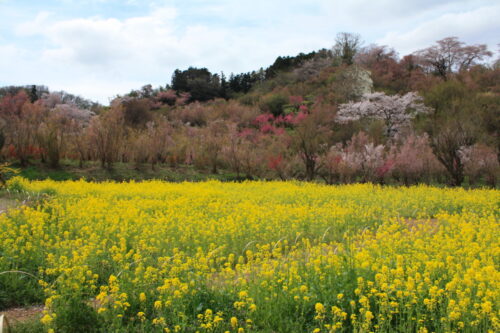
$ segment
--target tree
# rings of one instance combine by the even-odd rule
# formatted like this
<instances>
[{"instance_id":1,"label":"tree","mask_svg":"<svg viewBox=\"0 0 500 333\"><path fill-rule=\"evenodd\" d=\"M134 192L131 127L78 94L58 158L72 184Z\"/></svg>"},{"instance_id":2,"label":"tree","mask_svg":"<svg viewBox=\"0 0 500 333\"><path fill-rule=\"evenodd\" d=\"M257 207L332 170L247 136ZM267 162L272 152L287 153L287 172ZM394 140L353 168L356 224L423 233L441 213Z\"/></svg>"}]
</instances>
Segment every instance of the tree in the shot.
<instances>
[{"instance_id":1,"label":"tree","mask_svg":"<svg viewBox=\"0 0 500 333\"><path fill-rule=\"evenodd\" d=\"M409 58L399 61L398 56L395 50L386 46L375 45L371 45L361 49L355 57L355 63L369 70L372 78L375 89L381 89L387 92L389 90L394 93L408 92L408 81L412 80L411 75L416 68L412 63L412 59Z\"/></svg>"},{"instance_id":2,"label":"tree","mask_svg":"<svg viewBox=\"0 0 500 333\"><path fill-rule=\"evenodd\" d=\"M281 56L277 57L274 63L265 70L265 79L270 79L277 76L280 72L284 72L292 70L298 67L308 60L315 58L318 54L322 55L325 54L326 50L321 50L317 52L314 51L307 54L300 53L296 56L287 56L283 57ZM263 79L262 74L257 75Z\"/></svg>"},{"instance_id":3,"label":"tree","mask_svg":"<svg viewBox=\"0 0 500 333\"><path fill-rule=\"evenodd\" d=\"M121 103L124 116L124 120L127 125L134 127L144 127L152 118L150 110L151 106L150 100L146 98L125 98L115 101L115 103Z\"/></svg>"},{"instance_id":4,"label":"tree","mask_svg":"<svg viewBox=\"0 0 500 333\"><path fill-rule=\"evenodd\" d=\"M37 89L36 85L32 85L30 90L29 95L31 103L32 103L36 102L39 98L37 91Z\"/></svg>"},{"instance_id":5,"label":"tree","mask_svg":"<svg viewBox=\"0 0 500 333\"><path fill-rule=\"evenodd\" d=\"M27 166L29 158L33 156L35 152L36 136L43 114L43 108L37 103L33 104L29 102L23 104L20 114L9 119L8 134L9 142L14 149L14 154L18 159L22 167Z\"/></svg>"},{"instance_id":6,"label":"tree","mask_svg":"<svg viewBox=\"0 0 500 333\"><path fill-rule=\"evenodd\" d=\"M4 131L5 135L5 144L10 145L11 149L11 156L19 159L21 166L27 165L28 159L35 153L36 133L42 117L44 108L39 102L34 104L29 101L29 97L25 90L21 89L14 95L9 94L0 100L0 120L5 123Z\"/></svg>"},{"instance_id":7,"label":"tree","mask_svg":"<svg viewBox=\"0 0 500 333\"><path fill-rule=\"evenodd\" d=\"M151 165L153 172L157 163L166 160L169 145L172 143L171 134L170 136L171 129L168 123L165 119L161 118L155 122L152 121L147 124L143 135L145 136L145 146L141 147L141 149L145 150L147 154L147 160Z\"/></svg>"},{"instance_id":8,"label":"tree","mask_svg":"<svg viewBox=\"0 0 500 333\"><path fill-rule=\"evenodd\" d=\"M225 144L222 148L222 155L224 159L231 169L237 174L237 178L239 179L243 168L244 155L248 152L242 148L246 143L244 138L239 133L237 128L237 124L232 123L228 125L228 131Z\"/></svg>"},{"instance_id":9,"label":"tree","mask_svg":"<svg viewBox=\"0 0 500 333\"><path fill-rule=\"evenodd\" d=\"M224 142L225 136L228 131L228 125L223 121L219 120L217 121L213 121L207 124L207 127L202 129L199 131L200 135L199 137L200 141L200 152L199 157L203 157L198 162L202 161L208 163L211 167L211 172L215 175L218 171L218 167L220 162L222 150L224 146Z\"/></svg>"},{"instance_id":10,"label":"tree","mask_svg":"<svg viewBox=\"0 0 500 333\"><path fill-rule=\"evenodd\" d=\"M372 182L379 178L382 178L380 172L386 162L385 157L385 147L374 143L367 134L363 132L360 132L354 135L343 150L341 155L343 164L347 167L343 170L349 169L350 174L360 174L362 182ZM391 164L388 169L393 166ZM388 171L384 169L384 173Z\"/></svg>"},{"instance_id":11,"label":"tree","mask_svg":"<svg viewBox=\"0 0 500 333\"><path fill-rule=\"evenodd\" d=\"M115 105L109 110L98 117L94 117L90 123L89 132L89 139L95 150L94 152L96 156L101 162L101 166L109 170L113 168L113 164L117 159L121 152L124 133L124 116L121 107Z\"/></svg>"},{"instance_id":12,"label":"tree","mask_svg":"<svg viewBox=\"0 0 500 333\"><path fill-rule=\"evenodd\" d=\"M306 61L299 67L294 70L294 74L296 75L298 81L306 81L314 77L318 76L321 71L326 68L332 65L332 61L331 57L316 57Z\"/></svg>"},{"instance_id":13,"label":"tree","mask_svg":"<svg viewBox=\"0 0 500 333\"><path fill-rule=\"evenodd\" d=\"M435 155L448 172L452 185L459 186L463 182L464 176L464 167L461 158L460 151L476 142L482 133L483 121L481 115L481 103L478 102L478 96L476 92L470 89L464 84L456 80L448 80L437 85L425 93L425 101L433 110L429 115L418 123L419 127L423 127L424 131L428 133L431 139L431 146Z\"/></svg>"},{"instance_id":14,"label":"tree","mask_svg":"<svg viewBox=\"0 0 500 333\"><path fill-rule=\"evenodd\" d=\"M179 93L186 92L190 94L190 101L207 101L220 96L220 89L221 85L219 76L217 74L213 74L206 68L200 68L190 67L186 70L182 71L178 69L174 71L171 84L172 88Z\"/></svg>"},{"instance_id":15,"label":"tree","mask_svg":"<svg viewBox=\"0 0 500 333\"><path fill-rule=\"evenodd\" d=\"M468 176L469 184L475 184L480 178L484 178L489 186L496 187L497 179L500 175L500 164L497 158L497 152L492 148L482 144L477 144L472 146L462 148L460 152L462 162L464 166L464 173Z\"/></svg>"},{"instance_id":16,"label":"tree","mask_svg":"<svg viewBox=\"0 0 500 333\"><path fill-rule=\"evenodd\" d=\"M400 145L392 145L390 153L391 154L391 158L394 162L393 176L407 186L417 183L425 179L425 180L430 181L430 176L441 171L442 166L434 154L430 145L428 134L418 136L412 133L403 140Z\"/></svg>"},{"instance_id":17,"label":"tree","mask_svg":"<svg viewBox=\"0 0 500 333\"><path fill-rule=\"evenodd\" d=\"M350 102L339 106L339 110L337 114L337 122L341 123L345 123L366 118L382 120L385 124L387 137L392 138L404 127L410 125L410 121L419 113L426 113L430 110L422 103L422 99L417 93L413 92L408 93L402 96L398 95L390 96L380 92L369 94L365 94L360 102Z\"/></svg>"},{"instance_id":18,"label":"tree","mask_svg":"<svg viewBox=\"0 0 500 333\"><path fill-rule=\"evenodd\" d=\"M1 153L3 148L5 144L6 139L5 137L3 125L0 125L0 155L1 157Z\"/></svg>"},{"instance_id":19,"label":"tree","mask_svg":"<svg viewBox=\"0 0 500 333\"><path fill-rule=\"evenodd\" d=\"M333 48L333 56L342 64L350 65L354 63L354 58L359 50L362 44L361 40L361 36L358 34L349 33L345 32L337 33L336 42Z\"/></svg>"},{"instance_id":20,"label":"tree","mask_svg":"<svg viewBox=\"0 0 500 333\"><path fill-rule=\"evenodd\" d=\"M332 132L330 128L334 114L331 109L321 105L316 105L309 114L298 123L291 135L292 143L292 147L297 153L302 161L305 168L305 178L309 181L314 179L320 167L320 157L328 147L328 145Z\"/></svg>"},{"instance_id":21,"label":"tree","mask_svg":"<svg viewBox=\"0 0 500 333\"><path fill-rule=\"evenodd\" d=\"M79 161L79 167L83 169L84 161L88 159L90 154L90 144L89 127L84 124L80 122L73 121L71 123L70 140L78 157Z\"/></svg>"},{"instance_id":22,"label":"tree","mask_svg":"<svg viewBox=\"0 0 500 333\"><path fill-rule=\"evenodd\" d=\"M436 44L430 47L416 52L415 55L420 59L420 63L428 72L432 72L441 77L446 81L451 73L462 70L468 70L471 66L488 57L492 56L492 52L488 51L487 46L483 44L473 45L466 45L455 37L448 37L436 42Z\"/></svg>"},{"instance_id":23,"label":"tree","mask_svg":"<svg viewBox=\"0 0 500 333\"><path fill-rule=\"evenodd\" d=\"M273 94L269 95L264 98L263 99L260 106L263 112L269 113L277 117L278 116L282 115L284 111L283 109L285 105L289 103L289 98L286 96L282 94L278 93L279 94Z\"/></svg>"},{"instance_id":24,"label":"tree","mask_svg":"<svg viewBox=\"0 0 500 333\"><path fill-rule=\"evenodd\" d=\"M352 65L352 66L340 68L335 75L332 89L335 93L338 101L345 102L361 99L360 98L365 94L371 93L373 88L373 82L371 78L370 72L357 65Z\"/></svg>"},{"instance_id":25,"label":"tree","mask_svg":"<svg viewBox=\"0 0 500 333\"><path fill-rule=\"evenodd\" d=\"M451 176L451 185L456 186L460 186L464 179L464 167L461 155L461 150L465 147L471 146L475 141L475 136L474 131L459 122L453 121L448 123L439 130L439 132L432 137L431 143L434 153L438 159L443 165Z\"/></svg>"},{"instance_id":26,"label":"tree","mask_svg":"<svg viewBox=\"0 0 500 333\"><path fill-rule=\"evenodd\" d=\"M493 64L493 68L497 70L500 69L500 44L497 44L498 49L497 54L497 58L494 62Z\"/></svg>"},{"instance_id":27,"label":"tree","mask_svg":"<svg viewBox=\"0 0 500 333\"><path fill-rule=\"evenodd\" d=\"M70 119L60 110L56 109L51 111L40 125L37 132L37 136L40 146L47 155L49 162L51 168L58 168L61 156L67 143L67 137L70 126Z\"/></svg>"}]
</instances>

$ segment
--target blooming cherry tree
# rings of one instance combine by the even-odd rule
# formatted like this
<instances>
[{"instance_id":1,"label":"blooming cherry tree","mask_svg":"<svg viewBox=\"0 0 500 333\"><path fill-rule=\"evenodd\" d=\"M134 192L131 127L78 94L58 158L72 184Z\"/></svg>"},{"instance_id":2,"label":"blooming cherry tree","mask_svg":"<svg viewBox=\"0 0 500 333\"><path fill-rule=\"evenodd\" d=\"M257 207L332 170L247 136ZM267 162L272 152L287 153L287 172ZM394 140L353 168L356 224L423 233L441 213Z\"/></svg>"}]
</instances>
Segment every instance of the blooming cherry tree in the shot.
<instances>
[{"instance_id":1,"label":"blooming cherry tree","mask_svg":"<svg viewBox=\"0 0 500 333\"><path fill-rule=\"evenodd\" d=\"M384 121L386 128L386 133L389 138L393 138L398 131L403 127L409 125L411 120L419 113L427 113L431 109L422 104L422 99L417 93L413 92L408 93L402 96L398 95L389 96L382 92L374 92L376 93L364 94L359 102L351 102L340 105L336 120L340 123L345 123L365 118L370 118Z\"/></svg>"}]
</instances>

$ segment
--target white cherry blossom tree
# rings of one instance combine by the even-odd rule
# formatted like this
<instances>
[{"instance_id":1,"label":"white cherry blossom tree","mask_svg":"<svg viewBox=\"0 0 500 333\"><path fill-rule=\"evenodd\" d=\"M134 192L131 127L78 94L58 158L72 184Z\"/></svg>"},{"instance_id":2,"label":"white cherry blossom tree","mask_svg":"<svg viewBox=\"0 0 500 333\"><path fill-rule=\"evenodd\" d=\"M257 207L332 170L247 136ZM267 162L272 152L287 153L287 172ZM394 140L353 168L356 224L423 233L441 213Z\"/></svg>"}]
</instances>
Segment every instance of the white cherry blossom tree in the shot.
<instances>
[{"instance_id":1,"label":"white cherry blossom tree","mask_svg":"<svg viewBox=\"0 0 500 333\"><path fill-rule=\"evenodd\" d=\"M402 96L398 95L389 96L382 92L374 92L376 93L364 94L359 102L351 102L340 105L336 118L337 122L341 123L345 123L358 120L364 118L383 120L386 127L386 133L389 138L393 138L398 131L402 128L409 125L411 120L419 113L426 113L431 110L422 103L422 99L417 93L413 92L408 93Z\"/></svg>"}]
</instances>

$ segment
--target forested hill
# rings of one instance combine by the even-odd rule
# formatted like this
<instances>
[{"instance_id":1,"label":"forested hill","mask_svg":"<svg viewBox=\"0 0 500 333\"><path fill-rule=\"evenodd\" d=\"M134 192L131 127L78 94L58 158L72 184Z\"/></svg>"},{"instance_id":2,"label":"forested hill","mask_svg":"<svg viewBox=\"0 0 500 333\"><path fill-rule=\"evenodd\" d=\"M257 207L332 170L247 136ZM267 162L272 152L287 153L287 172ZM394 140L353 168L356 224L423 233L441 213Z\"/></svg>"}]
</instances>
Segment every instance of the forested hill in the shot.
<instances>
[{"instance_id":1,"label":"forested hill","mask_svg":"<svg viewBox=\"0 0 500 333\"><path fill-rule=\"evenodd\" d=\"M235 173L238 177L322 180L329 183L363 181L391 183L443 182L458 185L464 182L495 185L499 176L500 138L500 63L485 45L469 45L454 37L445 38L415 53L401 56L388 46L373 45L363 46L359 35L340 33L333 47L295 56L278 57L269 67L238 74L211 73L207 68L176 69L168 84L156 88L146 85L123 96L118 96L106 107L71 94L50 92L44 86L10 87L0 89L0 140L1 158L24 165L40 162L57 169L62 159L76 160L81 165L97 162L109 170L117 162L139 165L178 167L188 166L204 172L218 173L222 170Z\"/></svg>"}]
</instances>

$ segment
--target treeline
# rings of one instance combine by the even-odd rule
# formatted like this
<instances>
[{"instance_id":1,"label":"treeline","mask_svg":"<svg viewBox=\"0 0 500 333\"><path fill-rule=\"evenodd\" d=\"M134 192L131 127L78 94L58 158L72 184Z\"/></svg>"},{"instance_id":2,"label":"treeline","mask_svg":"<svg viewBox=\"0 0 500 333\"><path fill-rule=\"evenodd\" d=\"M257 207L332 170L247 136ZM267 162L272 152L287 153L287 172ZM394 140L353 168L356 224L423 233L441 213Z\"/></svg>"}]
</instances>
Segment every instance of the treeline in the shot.
<instances>
[{"instance_id":1,"label":"treeline","mask_svg":"<svg viewBox=\"0 0 500 333\"><path fill-rule=\"evenodd\" d=\"M500 65L491 61L492 53L483 45L466 45L454 37L446 38L419 52L401 57L388 47L373 45L363 47L357 35L341 33L332 49L280 58L268 69L226 77L210 73L206 67L175 71L170 84L156 89L149 85L114 100L109 107L83 104L75 98L65 98L65 94L45 91L34 99L31 86L4 93L0 100L0 148L2 159L17 161L24 166L37 159L56 169L63 158L76 159L82 167L89 161L100 161L102 167L112 169L115 162L127 162L139 168L149 165L153 170L160 164L172 167L191 165L200 171L216 173L222 169L232 171L240 178L257 179L294 179L321 180L329 183L370 182L408 184L440 182L459 186L467 179L468 183L496 186L499 175L500 139L498 134L500 113Z\"/></svg>"},{"instance_id":2,"label":"treeline","mask_svg":"<svg viewBox=\"0 0 500 333\"><path fill-rule=\"evenodd\" d=\"M292 56L278 57L273 64L266 69L261 68L257 71L235 74L231 73L228 79L223 72L220 75L216 73L212 73L206 68L200 68L190 67L185 70L176 69L173 74L170 84L155 89L150 85L146 85L139 90L134 90L127 94L128 97L150 97L169 90L175 91L177 95L182 94L190 94L186 101L191 102L197 101L202 102L218 98L228 99L237 97L248 92L255 86L275 77L280 73L292 70L300 66L307 61L315 59L332 59L332 51L324 49L318 51L314 51L307 54L301 53L296 56Z\"/></svg>"}]
</instances>

